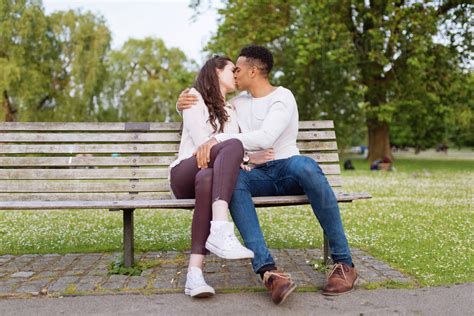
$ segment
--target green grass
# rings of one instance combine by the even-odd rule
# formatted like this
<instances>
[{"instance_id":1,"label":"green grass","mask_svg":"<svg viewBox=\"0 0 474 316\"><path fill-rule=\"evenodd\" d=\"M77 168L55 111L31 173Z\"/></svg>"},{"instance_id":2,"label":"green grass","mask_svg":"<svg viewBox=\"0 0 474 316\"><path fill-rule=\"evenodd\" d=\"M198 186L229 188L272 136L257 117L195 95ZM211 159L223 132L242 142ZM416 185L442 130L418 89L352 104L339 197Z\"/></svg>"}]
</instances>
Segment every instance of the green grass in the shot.
<instances>
[{"instance_id":1,"label":"green grass","mask_svg":"<svg viewBox=\"0 0 474 316\"><path fill-rule=\"evenodd\" d=\"M346 192L369 192L375 197L371 200L359 201L348 204L341 204L341 211L348 239L352 247L358 247L412 276L422 285L435 285L474 281L473 212L474 160L410 159L397 159L395 172L371 172L364 160L352 160L357 170L343 173ZM0 254L89 252L120 251L122 239L122 213L102 210L71 210L67 211L0 211ZM268 243L271 248L314 248L322 246L322 232L309 206L259 209L260 220ZM184 210L137 210L135 220L135 238L137 251L190 250L190 237L191 212Z\"/></svg>"},{"instance_id":2,"label":"green grass","mask_svg":"<svg viewBox=\"0 0 474 316\"><path fill-rule=\"evenodd\" d=\"M409 160L400 158L396 163L397 172L374 172L362 170L367 168L364 161L355 161L356 172L345 175L347 190L369 191L374 195L374 199L342 206L347 234L351 244L364 250L413 276L423 285L432 285L474 281L473 233L473 211L474 161Z\"/></svg>"},{"instance_id":3,"label":"green grass","mask_svg":"<svg viewBox=\"0 0 474 316\"><path fill-rule=\"evenodd\" d=\"M114 274L125 275L136 276L140 276L142 272L146 270L154 267L160 265L160 260L156 259L143 259L138 262L136 262L130 267L124 267L124 261L122 255L113 262L110 262L108 266L108 274L110 275Z\"/></svg>"}]
</instances>

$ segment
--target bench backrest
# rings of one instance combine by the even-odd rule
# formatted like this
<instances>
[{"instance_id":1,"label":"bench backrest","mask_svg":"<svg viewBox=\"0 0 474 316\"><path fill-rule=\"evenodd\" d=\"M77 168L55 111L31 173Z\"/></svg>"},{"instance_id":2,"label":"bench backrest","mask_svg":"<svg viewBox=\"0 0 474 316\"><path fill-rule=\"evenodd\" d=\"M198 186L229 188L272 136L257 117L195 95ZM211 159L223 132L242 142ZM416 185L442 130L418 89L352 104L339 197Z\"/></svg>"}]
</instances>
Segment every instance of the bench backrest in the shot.
<instances>
[{"instance_id":1,"label":"bench backrest","mask_svg":"<svg viewBox=\"0 0 474 316\"><path fill-rule=\"evenodd\" d=\"M176 159L180 139L179 130L181 124L177 122L165 123L16 123L0 123L0 201L19 200L42 200L49 201L72 200L142 200L170 198L170 190L168 180L168 165ZM309 156L318 161L333 187L339 187L341 183L335 131L332 121L302 121L299 127L298 146L302 154Z\"/></svg>"}]
</instances>

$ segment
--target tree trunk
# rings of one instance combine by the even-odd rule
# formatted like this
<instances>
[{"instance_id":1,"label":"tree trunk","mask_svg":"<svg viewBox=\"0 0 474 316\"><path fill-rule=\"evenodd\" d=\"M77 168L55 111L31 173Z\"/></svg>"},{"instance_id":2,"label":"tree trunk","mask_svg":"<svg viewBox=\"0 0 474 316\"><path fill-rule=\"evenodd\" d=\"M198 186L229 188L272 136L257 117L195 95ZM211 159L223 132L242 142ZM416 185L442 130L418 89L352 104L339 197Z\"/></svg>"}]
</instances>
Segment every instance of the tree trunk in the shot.
<instances>
[{"instance_id":1,"label":"tree trunk","mask_svg":"<svg viewBox=\"0 0 474 316\"><path fill-rule=\"evenodd\" d=\"M2 106L5 113L5 117L4 121L7 122L15 122L16 120L16 110L12 108L7 91L4 91L3 93L3 97Z\"/></svg>"},{"instance_id":2,"label":"tree trunk","mask_svg":"<svg viewBox=\"0 0 474 316\"><path fill-rule=\"evenodd\" d=\"M385 122L379 122L375 120L368 120L367 124L368 128L369 154L367 158L371 164L374 160L381 159L387 157L393 161L394 160L391 149L389 135L389 125Z\"/></svg>"}]
</instances>

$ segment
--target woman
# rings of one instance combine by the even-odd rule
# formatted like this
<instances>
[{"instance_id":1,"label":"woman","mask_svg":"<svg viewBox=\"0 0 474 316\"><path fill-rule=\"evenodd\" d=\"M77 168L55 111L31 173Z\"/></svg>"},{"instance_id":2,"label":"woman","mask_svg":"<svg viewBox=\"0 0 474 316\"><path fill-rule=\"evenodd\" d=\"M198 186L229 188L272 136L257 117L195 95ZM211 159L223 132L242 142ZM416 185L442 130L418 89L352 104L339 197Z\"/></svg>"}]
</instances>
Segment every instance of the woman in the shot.
<instances>
[{"instance_id":1,"label":"woman","mask_svg":"<svg viewBox=\"0 0 474 316\"><path fill-rule=\"evenodd\" d=\"M205 254L209 250L219 256L228 259L253 258L253 252L241 245L234 233L234 226L228 217L229 212L228 208L237 179L244 152L242 144L239 140L233 139L218 144L212 147L210 160L208 168L200 168L194 155L197 147L218 133L224 132L231 133L238 133L239 129L235 111L231 105L225 101L226 94L235 91L235 84L233 72L235 65L226 57L214 56L206 62L200 71L193 87L190 92L196 95L199 100L197 105L183 111L183 129L178 158L171 166L170 177L172 190L177 199L190 198L196 199L192 225L192 244L185 290L185 294L194 297L205 297L215 294L214 289L206 284L202 272L202 268Z\"/></svg>"}]
</instances>

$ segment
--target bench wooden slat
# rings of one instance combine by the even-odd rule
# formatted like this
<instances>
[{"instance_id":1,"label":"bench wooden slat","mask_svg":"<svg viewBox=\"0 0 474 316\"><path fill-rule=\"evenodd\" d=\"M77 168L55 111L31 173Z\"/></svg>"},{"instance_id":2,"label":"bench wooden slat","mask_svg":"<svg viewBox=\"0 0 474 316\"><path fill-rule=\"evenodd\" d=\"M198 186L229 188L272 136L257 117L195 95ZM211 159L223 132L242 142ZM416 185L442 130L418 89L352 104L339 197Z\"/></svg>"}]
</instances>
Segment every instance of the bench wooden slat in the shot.
<instances>
[{"instance_id":1,"label":"bench wooden slat","mask_svg":"<svg viewBox=\"0 0 474 316\"><path fill-rule=\"evenodd\" d=\"M71 193L90 192L170 192L170 188L168 180L158 180L131 181L123 180L99 180L95 181L67 180L62 181L50 180L0 180L0 192L11 193L32 193L51 192L62 193L71 192ZM329 182L332 187L338 187L342 185L342 178L338 175L328 175L327 177Z\"/></svg>"},{"instance_id":2,"label":"bench wooden slat","mask_svg":"<svg viewBox=\"0 0 474 316\"><path fill-rule=\"evenodd\" d=\"M68 153L72 154L87 153L167 153L176 153L179 148L179 144L126 144L118 145L106 144L82 145L78 144L62 145L34 145L29 144L25 145L0 145L0 153L7 154L35 154L33 153L42 154L61 154Z\"/></svg>"},{"instance_id":3,"label":"bench wooden slat","mask_svg":"<svg viewBox=\"0 0 474 316\"><path fill-rule=\"evenodd\" d=\"M129 133L0 133L0 142L19 142L42 143L65 143L69 142L88 143L113 143L125 143L156 142L180 142L180 135L177 133L172 133L166 132L160 133L152 132L154 133L131 132Z\"/></svg>"},{"instance_id":4,"label":"bench wooden slat","mask_svg":"<svg viewBox=\"0 0 474 316\"><path fill-rule=\"evenodd\" d=\"M144 131L179 131L181 127L181 122L155 123L137 123L131 122L127 123L109 122L97 122L99 123L89 122L85 123L79 122L76 123L72 122L62 123L64 122L5 122L0 124L0 131L70 131Z\"/></svg>"},{"instance_id":5,"label":"bench wooden slat","mask_svg":"<svg viewBox=\"0 0 474 316\"><path fill-rule=\"evenodd\" d=\"M0 166L7 167L22 167L29 166L33 167L38 166L76 167L85 166L168 166L178 157L174 156L152 156L130 157L51 157L0 157ZM328 161L334 157L327 156ZM321 156L321 159L325 159L325 156Z\"/></svg>"},{"instance_id":6,"label":"bench wooden slat","mask_svg":"<svg viewBox=\"0 0 474 316\"><path fill-rule=\"evenodd\" d=\"M145 209L149 208L156 209L164 209L175 208L190 209L194 208L194 199L177 199L173 200L152 200L118 201L28 201L0 201L0 210L28 210L51 209L131 209L129 208ZM254 197L253 200L257 207L296 205L301 205L308 204L308 200L306 196L281 196L273 197ZM370 194L364 193L351 193L349 194L340 194L336 195L339 202L349 202L354 200L371 198Z\"/></svg>"},{"instance_id":7,"label":"bench wooden slat","mask_svg":"<svg viewBox=\"0 0 474 316\"><path fill-rule=\"evenodd\" d=\"M339 175L327 175L326 178L327 178L330 185L334 189L336 187L341 187L343 183L342 177Z\"/></svg>"},{"instance_id":8,"label":"bench wooden slat","mask_svg":"<svg viewBox=\"0 0 474 316\"><path fill-rule=\"evenodd\" d=\"M155 192L164 191L170 192L169 184L167 180L158 180L150 182L141 181L137 182L125 181L100 181L90 182L73 180L67 181L56 181L40 180L36 181L26 180L0 180L0 192L23 193L29 192L33 193L46 192L124 192Z\"/></svg>"},{"instance_id":9,"label":"bench wooden slat","mask_svg":"<svg viewBox=\"0 0 474 316\"><path fill-rule=\"evenodd\" d=\"M340 175L341 172L339 164L320 164L320 166L322 170L325 175Z\"/></svg>"},{"instance_id":10,"label":"bench wooden slat","mask_svg":"<svg viewBox=\"0 0 474 316\"><path fill-rule=\"evenodd\" d=\"M32 166L30 167L41 166L73 167L88 166L167 166L173 162L176 158L176 156L143 156L139 157L0 157L0 167L19 167ZM320 163L333 162L339 162L338 153L309 153L304 155L312 158Z\"/></svg>"},{"instance_id":11,"label":"bench wooden slat","mask_svg":"<svg viewBox=\"0 0 474 316\"><path fill-rule=\"evenodd\" d=\"M18 133L8 132L10 133L0 133L0 143L66 143L70 142L85 143L135 143L150 142L154 143L159 142L180 142L180 136L178 133L160 132L153 132L107 133L66 133L62 132L56 133L26 133L22 132ZM298 133L297 140L331 140L336 139L335 131L305 131Z\"/></svg>"},{"instance_id":12,"label":"bench wooden slat","mask_svg":"<svg viewBox=\"0 0 474 316\"><path fill-rule=\"evenodd\" d=\"M303 156L307 156L312 158L318 162L318 163L335 162L339 162L339 157L338 153L303 153L305 152L301 153Z\"/></svg>"},{"instance_id":13,"label":"bench wooden slat","mask_svg":"<svg viewBox=\"0 0 474 316\"><path fill-rule=\"evenodd\" d=\"M47 180L69 180L92 179L167 179L169 172L168 168L104 168L96 169L0 169L0 180L38 180L42 179Z\"/></svg>"},{"instance_id":14,"label":"bench wooden slat","mask_svg":"<svg viewBox=\"0 0 474 316\"><path fill-rule=\"evenodd\" d=\"M140 192L131 194L127 192L109 193L111 192L105 193L0 193L0 201L84 201L104 201L111 200L109 201L122 200L147 200L168 199L172 199L171 195L167 192Z\"/></svg>"},{"instance_id":15,"label":"bench wooden slat","mask_svg":"<svg viewBox=\"0 0 474 316\"><path fill-rule=\"evenodd\" d=\"M319 140L335 140L336 136L335 131L305 131L303 132L299 132L297 137L297 141L304 140L310 141Z\"/></svg>"},{"instance_id":16,"label":"bench wooden slat","mask_svg":"<svg viewBox=\"0 0 474 316\"><path fill-rule=\"evenodd\" d=\"M332 120L320 120L318 121L299 121L299 130L318 129L334 129L334 124Z\"/></svg>"},{"instance_id":17,"label":"bench wooden slat","mask_svg":"<svg viewBox=\"0 0 474 316\"><path fill-rule=\"evenodd\" d=\"M0 132L3 131L179 131L181 127L181 122L153 123L137 123L133 122L127 123L111 123L107 122L91 123L79 123L47 122L2 122L0 125ZM318 129L333 129L334 125L332 120L321 120L317 121L299 121L299 130Z\"/></svg>"},{"instance_id":18,"label":"bench wooden slat","mask_svg":"<svg viewBox=\"0 0 474 316\"><path fill-rule=\"evenodd\" d=\"M298 148L301 152L318 151L322 151L337 150L337 142L334 141L330 142L301 142L301 141L296 143Z\"/></svg>"},{"instance_id":19,"label":"bench wooden slat","mask_svg":"<svg viewBox=\"0 0 474 316\"><path fill-rule=\"evenodd\" d=\"M0 154L75 154L88 153L92 154L97 153L103 154L110 153L118 153L123 154L128 153L132 154L145 153L161 153L176 154L179 149L179 143L173 144L124 144L120 145L106 144L93 144L46 145L34 145L30 144L22 145L8 145L2 144L0 147ZM303 153L315 153L321 151L332 151L337 150L337 142L320 142L316 143L312 142L298 142L297 145L298 149Z\"/></svg>"},{"instance_id":20,"label":"bench wooden slat","mask_svg":"<svg viewBox=\"0 0 474 316\"><path fill-rule=\"evenodd\" d=\"M310 203L306 195L298 195L296 196L282 196L260 197L254 197L253 200L257 207L285 206L298 205L304 205ZM350 193L336 192L336 197L338 202L352 202L353 200L366 199L370 199L371 195L367 193L363 192L355 193Z\"/></svg>"},{"instance_id":21,"label":"bench wooden slat","mask_svg":"<svg viewBox=\"0 0 474 316\"><path fill-rule=\"evenodd\" d=\"M169 174L169 168L98 168L96 169L0 169L0 180L38 180L42 179L47 180L70 180L93 179L167 179ZM329 165L320 165L323 172L328 175L335 175L340 174L340 168L338 164L333 164Z\"/></svg>"}]
</instances>

